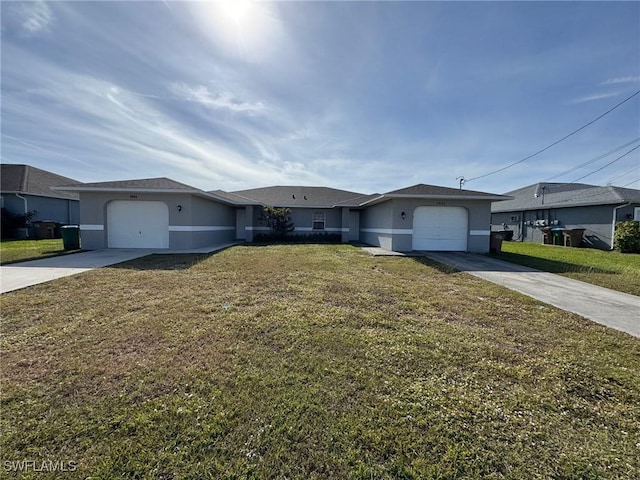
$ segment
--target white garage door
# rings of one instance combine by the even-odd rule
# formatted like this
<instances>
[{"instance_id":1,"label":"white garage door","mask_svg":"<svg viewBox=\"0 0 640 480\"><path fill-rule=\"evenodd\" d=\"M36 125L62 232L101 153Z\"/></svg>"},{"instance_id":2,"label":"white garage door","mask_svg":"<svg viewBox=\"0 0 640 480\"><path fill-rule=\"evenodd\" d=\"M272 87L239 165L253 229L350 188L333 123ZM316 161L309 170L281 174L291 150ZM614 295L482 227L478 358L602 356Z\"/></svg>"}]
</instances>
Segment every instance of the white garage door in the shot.
<instances>
[{"instance_id":1,"label":"white garage door","mask_svg":"<svg viewBox=\"0 0 640 480\"><path fill-rule=\"evenodd\" d=\"M107 205L108 248L169 248L169 213L167 203L156 201L112 201Z\"/></svg>"},{"instance_id":2,"label":"white garage door","mask_svg":"<svg viewBox=\"0 0 640 480\"><path fill-rule=\"evenodd\" d=\"M468 214L466 209L461 207L433 206L423 206L415 208L413 220L413 250L442 251L467 251L468 222Z\"/></svg>"}]
</instances>

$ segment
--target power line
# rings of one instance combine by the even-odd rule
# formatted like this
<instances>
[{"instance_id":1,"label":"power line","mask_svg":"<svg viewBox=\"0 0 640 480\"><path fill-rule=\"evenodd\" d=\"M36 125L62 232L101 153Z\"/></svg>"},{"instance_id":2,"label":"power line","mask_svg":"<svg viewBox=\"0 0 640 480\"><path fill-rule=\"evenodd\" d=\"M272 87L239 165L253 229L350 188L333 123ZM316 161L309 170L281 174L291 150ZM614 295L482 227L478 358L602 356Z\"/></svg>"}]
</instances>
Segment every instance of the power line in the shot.
<instances>
[{"instance_id":1,"label":"power line","mask_svg":"<svg viewBox=\"0 0 640 480\"><path fill-rule=\"evenodd\" d=\"M640 144L636 146L624 154L618 157L612 161L597 169L583 176L576 179L569 183L574 183L587 177L597 172L602 170L608 166L618 161L631 153L639 148L640 148Z\"/></svg>"},{"instance_id":2,"label":"power line","mask_svg":"<svg viewBox=\"0 0 640 480\"><path fill-rule=\"evenodd\" d=\"M562 176L580 168L584 167L588 165L604 158L635 143L640 140L640 137L638 137L633 140L610 151L606 153L581 164L571 168L567 170L543 180L543 182L548 182L552 180Z\"/></svg>"},{"instance_id":3,"label":"power line","mask_svg":"<svg viewBox=\"0 0 640 480\"><path fill-rule=\"evenodd\" d=\"M640 170L640 165L636 164L638 165L635 165L630 169L614 177L607 182L609 184L613 183L616 180L627 175L628 174L634 171L638 171L639 168Z\"/></svg>"},{"instance_id":4,"label":"power line","mask_svg":"<svg viewBox=\"0 0 640 480\"><path fill-rule=\"evenodd\" d=\"M628 183L624 185L622 185L622 187L626 187L636 182L640 181L640 178L638 178L634 180L633 181Z\"/></svg>"},{"instance_id":5,"label":"power line","mask_svg":"<svg viewBox=\"0 0 640 480\"><path fill-rule=\"evenodd\" d=\"M542 149L528 156L501 168L482 175L480 176L465 180L467 182L489 176L503 171L514 166L524 162L542 153L572 136L596 122L639 94L640 94L640 89L607 111L597 117L593 120L584 125L565 136Z\"/></svg>"}]
</instances>

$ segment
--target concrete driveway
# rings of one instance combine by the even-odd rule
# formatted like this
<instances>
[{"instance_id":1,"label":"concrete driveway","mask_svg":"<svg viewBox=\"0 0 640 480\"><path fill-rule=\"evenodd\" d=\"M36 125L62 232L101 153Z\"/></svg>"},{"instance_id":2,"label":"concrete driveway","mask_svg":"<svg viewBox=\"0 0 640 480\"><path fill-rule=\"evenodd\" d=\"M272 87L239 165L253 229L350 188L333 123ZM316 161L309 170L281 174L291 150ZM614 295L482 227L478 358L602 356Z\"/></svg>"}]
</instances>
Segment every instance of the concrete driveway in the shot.
<instances>
[{"instance_id":1,"label":"concrete driveway","mask_svg":"<svg viewBox=\"0 0 640 480\"><path fill-rule=\"evenodd\" d=\"M628 333L640 338L640 297L612 290L553 274L475 254L446 252L427 252L424 256L441 263L516 291L564 310L578 314L593 321Z\"/></svg>"},{"instance_id":2,"label":"concrete driveway","mask_svg":"<svg viewBox=\"0 0 640 480\"><path fill-rule=\"evenodd\" d=\"M155 253L154 249L106 249L84 252L13 264L0 267L0 293L4 293L64 277L73 275L94 269L127 261Z\"/></svg>"}]
</instances>

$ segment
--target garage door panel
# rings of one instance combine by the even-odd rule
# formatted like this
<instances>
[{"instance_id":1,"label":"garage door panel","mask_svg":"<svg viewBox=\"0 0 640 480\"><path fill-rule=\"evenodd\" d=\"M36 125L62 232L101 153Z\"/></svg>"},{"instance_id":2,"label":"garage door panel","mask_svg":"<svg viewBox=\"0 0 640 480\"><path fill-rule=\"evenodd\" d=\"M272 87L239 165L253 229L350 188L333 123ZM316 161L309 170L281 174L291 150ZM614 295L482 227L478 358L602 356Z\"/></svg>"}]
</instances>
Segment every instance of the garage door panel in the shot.
<instances>
[{"instance_id":1,"label":"garage door panel","mask_svg":"<svg viewBox=\"0 0 640 480\"><path fill-rule=\"evenodd\" d=\"M413 250L445 251L466 251L467 247L468 225L468 215L467 210L461 207L446 207L425 206L417 208L414 212L413 233Z\"/></svg>"},{"instance_id":2,"label":"garage door panel","mask_svg":"<svg viewBox=\"0 0 640 480\"><path fill-rule=\"evenodd\" d=\"M111 201L107 208L108 242L108 248L169 248L169 215L166 203L157 201Z\"/></svg>"}]
</instances>

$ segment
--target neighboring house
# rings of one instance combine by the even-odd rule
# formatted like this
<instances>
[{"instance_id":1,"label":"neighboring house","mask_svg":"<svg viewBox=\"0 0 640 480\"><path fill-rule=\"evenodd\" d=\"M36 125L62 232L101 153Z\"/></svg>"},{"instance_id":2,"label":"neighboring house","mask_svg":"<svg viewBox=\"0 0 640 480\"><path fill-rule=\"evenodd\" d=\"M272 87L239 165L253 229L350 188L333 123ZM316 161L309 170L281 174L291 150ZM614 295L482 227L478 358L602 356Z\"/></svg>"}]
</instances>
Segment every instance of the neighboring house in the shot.
<instances>
[{"instance_id":1,"label":"neighboring house","mask_svg":"<svg viewBox=\"0 0 640 480\"><path fill-rule=\"evenodd\" d=\"M165 178L67 185L59 188L80 194L82 248L168 248L178 250L195 248L238 240L253 241L255 232L269 230L262 217L263 206L286 207L291 209L291 217L297 234L320 233L339 233L343 242L361 242L397 251L425 250L442 250L487 252L489 248L491 202L510 198L505 196L421 184L383 194L370 195L324 187L277 186L231 192L217 190L208 192Z\"/></svg>"},{"instance_id":2,"label":"neighboring house","mask_svg":"<svg viewBox=\"0 0 640 480\"><path fill-rule=\"evenodd\" d=\"M556 227L568 229L584 229L583 246L604 249L613 249L613 235L616 222L635 219L640 221L640 190L609 186L596 186L583 184L537 183L505 194L514 199L492 204L491 220L492 230L513 230L513 240L542 243L543 239L542 229L548 227Z\"/></svg>"},{"instance_id":3,"label":"neighboring house","mask_svg":"<svg viewBox=\"0 0 640 480\"><path fill-rule=\"evenodd\" d=\"M53 187L77 182L78 181L27 165L13 164L2 164L0 172L0 184L1 206L11 213L22 215L32 211L36 212L31 221L46 220L66 224L79 224L79 197L77 193L50 189Z\"/></svg>"}]
</instances>

